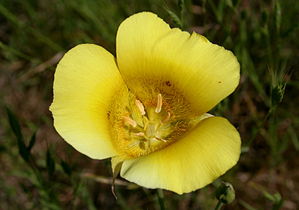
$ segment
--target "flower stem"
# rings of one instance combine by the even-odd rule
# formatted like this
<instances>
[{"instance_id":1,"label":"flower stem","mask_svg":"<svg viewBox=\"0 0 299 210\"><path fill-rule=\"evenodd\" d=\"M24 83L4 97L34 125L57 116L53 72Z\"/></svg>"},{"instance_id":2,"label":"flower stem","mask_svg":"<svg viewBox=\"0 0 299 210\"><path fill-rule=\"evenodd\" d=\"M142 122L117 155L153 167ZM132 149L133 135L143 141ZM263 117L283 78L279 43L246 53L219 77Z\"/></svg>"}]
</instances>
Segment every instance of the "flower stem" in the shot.
<instances>
[{"instance_id":1,"label":"flower stem","mask_svg":"<svg viewBox=\"0 0 299 210\"><path fill-rule=\"evenodd\" d=\"M220 200L219 200L215 208L215 210L220 210L222 208L223 204Z\"/></svg>"},{"instance_id":2,"label":"flower stem","mask_svg":"<svg viewBox=\"0 0 299 210\"><path fill-rule=\"evenodd\" d=\"M164 200L164 196L163 191L162 189L158 189L157 191L157 195L160 208L160 210L165 210Z\"/></svg>"}]
</instances>

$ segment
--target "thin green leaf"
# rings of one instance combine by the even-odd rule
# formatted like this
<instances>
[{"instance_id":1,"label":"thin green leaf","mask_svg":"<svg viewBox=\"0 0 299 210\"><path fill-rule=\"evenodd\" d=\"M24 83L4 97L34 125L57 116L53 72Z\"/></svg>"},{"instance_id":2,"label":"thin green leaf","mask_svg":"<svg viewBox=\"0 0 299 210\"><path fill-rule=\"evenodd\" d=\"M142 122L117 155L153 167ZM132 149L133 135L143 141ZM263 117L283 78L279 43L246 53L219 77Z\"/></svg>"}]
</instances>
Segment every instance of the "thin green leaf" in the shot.
<instances>
[{"instance_id":1,"label":"thin green leaf","mask_svg":"<svg viewBox=\"0 0 299 210\"><path fill-rule=\"evenodd\" d=\"M281 208L283 204L283 200L280 194L279 193L275 193L274 196L276 201L273 205L272 209L274 210L278 210L281 209Z\"/></svg>"},{"instance_id":2,"label":"thin green leaf","mask_svg":"<svg viewBox=\"0 0 299 210\"><path fill-rule=\"evenodd\" d=\"M116 200L117 198L115 191L115 180L116 178L119 174L120 173L123 162L122 160L121 162L117 163L113 169L112 172L113 170L113 176L111 188L113 194L115 198Z\"/></svg>"},{"instance_id":3,"label":"thin green leaf","mask_svg":"<svg viewBox=\"0 0 299 210\"><path fill-rule=\"evenodd\" d=\"M70 176L72 174L72 170L70 166L66 161L62 160L61 160L60 164L63 170L66 174Z\"/></svg>"},{"instance_id":4,"label":"thin green leaf","mask_svg":"<svg viewBox=\"0 0 299 210\"><path fill-rule=\"evenodd\" d=\"M289 135L294 146L297 151L299 151L299 140L296 132L294 128L292 127L291 126L288 130Z\"/></svg>"},{"instance_id":5,"label":"thin green leaf","mask_svg":"<svg viewBox=\"0 0 299 210\"><path fill-rule=\"evenodd\" d=\"M185 8L185 0L178 0L178 5L180 13L180 19L182 23L183 26L183 20Z\"/></svg>"},{"instance_id":6,"label":"thin green leaf","mask_svg":"<svg viewBox=\"0 0 299 210\"><path fill-rule=\"evenodd\" d=\"M181 20L175 13L170 10L166 8L167 9L165 9L168 14L169 15L176 26L177 27L182 28L182 24Z\"/></svg>"},{"instance_id":7,"label":"thin green leaf","mask_svg":"<svg viewBox=\"0 0 299 210\"><path fill-rule=\"evenodd\" d=\"M49 176L52 176L55 170L55 162L53 158L49 149L47 150L46 159L46 163Z\"/></svg>"},{"instance_id":8,"label":"thin green leaf","mask_svg":"<svg viewBox=\"0 0 299 210\"><path fill-rule=\"evenodd\" d=\"M183 11L185 7L185 0L178 0L178 6L180 11Z\"/></svg>"},{"instance_id":9,"label":"thin green leaf","mask_svg":"<svg viewBox=\"0 0 299 210\"><path fill-rule=\"evenodd\" d=\"M10 126L12 130L16 137L17 141L18 149L19 149L19 153L21 156L25 161L29 161L29 157L30 155L24 142L23 134L22 134L19 122L17 118L11 110L7 107L6 106L6 110Z\"/></svg>"},{"instance_id":10,"label":"thin green leaf","mask_svg":"<svg viewBox=\"0 0 299 210\"><path fill-rule=\"evenodd\" d=\"M281 1L277 0L275 2L275 25L277 33L281 32L280 31L281 21L281 9L280 2Z\"/></svg>"},{"instance_id":11,"label":"thin green leaf","mask_svg":"<svg viewBox=\"0 0 299 210\"><path fill-rule=\"evenodd\" d=\"M157 189L157 195L159 204L160 210L165 210L164 197L163 190L161 189Z\"/></svg>"},{"instance_id":12,"label":"thin green leaf","mask_svg":"<svg viewBox=\"0 0 299 210\"><path fill-rule=\"evenodd\" d=\"M31 137L29 144L27 148L28 152L30 153L30 152L36 141L36 133L35 131Z\"/></svg>"},{"instance_id":13,"label":"thin green leaf","mask_svg":"<svg viewBox=\"0 0 299 210\"><path fill-rule=\"evenodd\" d=\"M11 110L7 107L6 106L6 110L10 126L12 128L13 132L17 138L18 139L23 139L23 136L21 130L20 125L18 120Z\"/></svg>"},{"instance_id":14,"label":"thin green leaf","mask_svg":"<svg viewBox=\"0 0 299 210\"><path fill-rule=\"evenodd\" d=\"M243 205L244 209L249 210L257 210L257 209L253 207L249 204L246 202L242 200L239 200L239 202L241 205L242 207Z\"/></svg>"}]
</instances>

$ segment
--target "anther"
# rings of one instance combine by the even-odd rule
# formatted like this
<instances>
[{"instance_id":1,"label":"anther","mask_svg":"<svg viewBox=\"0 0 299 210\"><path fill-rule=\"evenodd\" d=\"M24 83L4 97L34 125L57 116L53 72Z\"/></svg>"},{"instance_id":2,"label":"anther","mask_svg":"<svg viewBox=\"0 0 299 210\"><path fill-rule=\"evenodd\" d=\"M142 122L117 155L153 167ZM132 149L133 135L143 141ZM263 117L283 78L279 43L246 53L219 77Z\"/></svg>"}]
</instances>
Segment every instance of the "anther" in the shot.
<instances>
[{"instance_id":1,"label":"anther","mask_svg":"<svg viewBox=\"0 0 299 210\"><path fill-rule=\"evenodd\" d=\"M164 123L168 121L169 121L171 115L170 112L167 112L167 116L163 119L162 123Z\"/></svg>"},{"instance_id":2,"label":"anther","mask_svg":"<svg viewBox=\"0 0 299 210\"><path fill-rule=\"evenodd\" d=\"M167 140L160 138L155 136L154 138L157 140L164 142L167 142Z\"/></svg>"},{"instance_id":3,"label":"anther","mask_svg":"<svg viewBox=\"0 0 299 210\"><path fill-rule=\"evenodd\" d=\"M141 115L145 115L145 110L143 105L141 101L139 100L135 100L135 103L141 114Z\"/></svg>"},{"instance_id":4,"label":"anther","mask_svg":"<svg viewBox=\"0 0 299 210\"><path fill-rule=\"evenodd\" d=\"M126 124L130 125L135 128L137 125L136 121L135 121L131 118L128 116L123 116L123 119Z\"/></svg>"},{"instance_id":5,"label":"anther","mask_svg":"<svg viewBox=\"0 0 299 210\"><path fill-rule=\"evenodd\" d=\"M155 111L156 113L160 113L162 108L162 95L160 94L158 94L157 99L157 105Z\"/></svg>"},{"instance_id":6,"label":"anther","mask_svg":"<svg viewBox=\"0 0 299 210\"><path fill-rule=\"evenodd\" d=\"M144 132L137 132L139 133L133 133L137 136L145 136Z\"/></svg>"}]
</instances>

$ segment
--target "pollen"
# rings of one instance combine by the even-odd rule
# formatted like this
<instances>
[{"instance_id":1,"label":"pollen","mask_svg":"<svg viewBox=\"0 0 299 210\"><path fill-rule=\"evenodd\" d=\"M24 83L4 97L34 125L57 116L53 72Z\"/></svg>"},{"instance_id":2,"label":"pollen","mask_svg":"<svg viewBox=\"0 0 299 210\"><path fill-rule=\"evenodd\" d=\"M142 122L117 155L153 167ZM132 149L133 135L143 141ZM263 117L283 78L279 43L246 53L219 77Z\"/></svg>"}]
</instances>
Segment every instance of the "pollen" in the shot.
<instances>
[{"instance_id":1,"label":"pollen","mask_svg":"<svg viewBox=\"0 0 299 210\"><path fill-rule=\"evenodd\" d=\"M115 147L119 152L121 154L127 158L134 158L149 154L153 152L164 148L178 140L195 125L194 117L197 115L192 111L188 102L179 91L173 85L169 86L164 82L149 80L141 82L139 80L133 83L135 87L129 90L126 88L119 90L115 97L111 102L109 109L110 116L108 120L109 120L110 133Z\"/></svg>"}]
</instances>

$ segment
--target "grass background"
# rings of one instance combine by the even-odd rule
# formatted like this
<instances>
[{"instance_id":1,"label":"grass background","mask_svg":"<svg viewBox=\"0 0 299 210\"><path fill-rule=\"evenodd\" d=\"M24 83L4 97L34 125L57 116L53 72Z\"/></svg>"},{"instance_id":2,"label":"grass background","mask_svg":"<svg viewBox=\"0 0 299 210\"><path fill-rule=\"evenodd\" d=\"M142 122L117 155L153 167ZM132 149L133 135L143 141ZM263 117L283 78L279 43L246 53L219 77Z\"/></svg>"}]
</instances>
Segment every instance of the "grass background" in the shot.
<instances>
[{"instance_id":1,"label":"grass background","mask_svg":"<svg viewBox=\"0 0 299 210\"><path fill-rule=\"evenodd\" d=\"M164 201L165 209L213 209L217 202L214 193L220 179L232 183L236 192L236 200L223 209L296 209L299 204L299 131L299 78L298 67L299 45L299 2L295 0L184 0L71 0L0 0L0 190L0 209L162 209L157 191L142 188L118 179L116 190L118 201L112 196L110 187L111 177L110 164L108 160L102 161L92 160L76 151L62 140L53 128L51 115L48 108L52 100L52 86L55 67L62 55L70 48L81 43L97 43L115 54L115 36L119 23L130 15L140 11L153 11L173 26L200 33L213 42L233 51L241 64L241 80L238 89L230 96L213 109L211 113L228 118L238 129L242 138L242 152L239 164L214 183L201 190L180 196L164 190Z\"/></svg>"}]
</instances>

